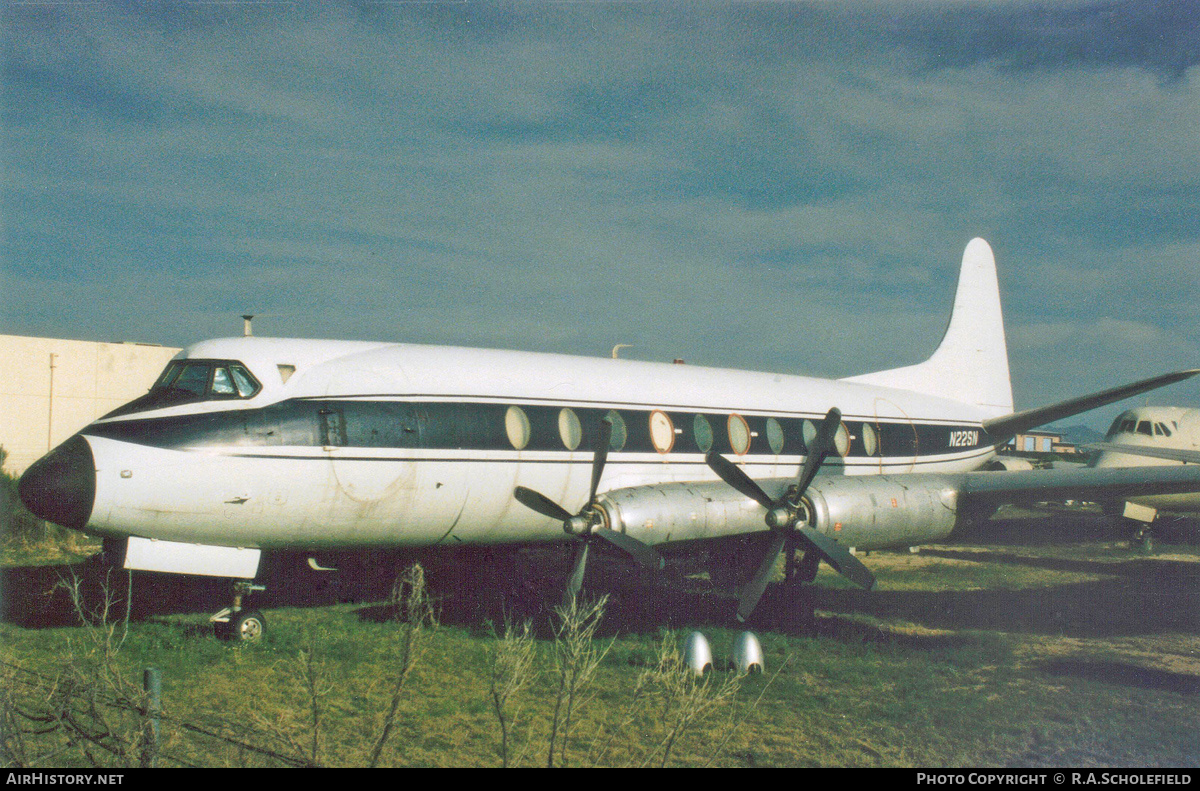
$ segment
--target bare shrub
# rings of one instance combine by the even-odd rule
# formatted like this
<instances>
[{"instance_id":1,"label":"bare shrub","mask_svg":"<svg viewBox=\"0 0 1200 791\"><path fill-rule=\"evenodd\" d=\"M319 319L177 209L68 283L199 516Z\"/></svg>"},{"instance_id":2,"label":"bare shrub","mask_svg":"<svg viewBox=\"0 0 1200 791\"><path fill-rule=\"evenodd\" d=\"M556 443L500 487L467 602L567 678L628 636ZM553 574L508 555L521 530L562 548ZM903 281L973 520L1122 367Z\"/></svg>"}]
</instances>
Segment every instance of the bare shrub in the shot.
<instances>
[{"instance_id":1,"label":"bare shrub","mask_svg":"<svg viewBox=\"0 0 1200 791\"><path fill-rule=\"evenodd\" d=\"M424 637L427 630L437 625L432 603L429 598L423 569L420 564L414 564L404 574L397 577L391 596L394 618L399 626L396 636L396 650L392 664L391 693L389 707L371 751L368 764L372 768L377 766L384 748L393 730L397 714L407 682L416 664L426 648Z\"/></svg>"},{"instance_id":2,"label":"bare shrub","mask_svg":"<svg viewBox=\"0 0 1200 791\"><path fill-rule=\"evenodd\" d=\"M690 729L699 725L725 708L732 702L740 687L742 679L735 675L726 675L718 681L716 672L698 675L688 666L677 645L673 633L667 632L660 646L656 666L645 674L650 693L648 697L661 712L660 721L665 732L657 746L647 751L642 766L650 765L660 753L659 767L665 767L670 759L671 752L681 736Z\"/></svg>"},{"instance_id":3,"label":"bare shrub","mask_svg":"<svg viewBox=\"0 0 1200 791\"><path fill-rule=\"evenodd\" d=\"M664 635L657 649L654 665L639 675L622 719L605 741L597 743L589 757L589 762L597 765L605 763L621 738L627 753L626 765L666 767L676 746L686 734L722 717L727 719L718 732L703 732L706 742L716 746L710 751L713 758L722 750L736 728L734 703L742 682L741 677L710 672L700 677L686 664L673 633L668 631Z\"/></svg>"},{"instance_id":4,"label":"bare shrub","mask_svg":"<svg viewBox=\"0 0 1200 791\"><path fill-rule=\"evenodd\" d=\"M118 658L128 630L127 615L123 623L112 619L116 601L106 583L100 603L90 610L84 602L78 577L59 583L67 592L83 627L69 639L64 663L53 675L31 672L18 665L6 663L0 681L0 724L4 763L15 766L39 765L51 760L83 761L97 768L152 766L161 747L157 731L150 727L149 698L140 686L129 681Z\"/></svg>"},{"instance_id":5,"label":"bare shrub","mask_svg":"<svg viewBox=\"0 0 1200 791\"><path fill-rule=\"evenodd\" d=\"M519 709L514 711L510 707L515 696L529 685L536 675L534 664L536 653L530 622L526 621L518 628L506 619L503 635L495 635L491 650L489 689L493 712L497 718L501 733L501 751L502 767L509 767L509 748L510 732L516 729L520 714Z\"/></svg>"},{"instance_id":6,"label":"bare shrub","mask_svg":"<svg viewBox=\"0 0 1200 791\"><path fill-rule=\"evenodd\" d=\"M607 595L586 603L577 596L571 598L568 604L555 608L558 621L555 627L554 657L558 686L549 738L546 767L554 767L556 743L560 750L559 760L561 766L568 766L568 746L575 711L591 698L582 693L612 646L612 642L602 647L595 643L595 633L601 621L608 599Z\"/></svg>"}]
</instances>

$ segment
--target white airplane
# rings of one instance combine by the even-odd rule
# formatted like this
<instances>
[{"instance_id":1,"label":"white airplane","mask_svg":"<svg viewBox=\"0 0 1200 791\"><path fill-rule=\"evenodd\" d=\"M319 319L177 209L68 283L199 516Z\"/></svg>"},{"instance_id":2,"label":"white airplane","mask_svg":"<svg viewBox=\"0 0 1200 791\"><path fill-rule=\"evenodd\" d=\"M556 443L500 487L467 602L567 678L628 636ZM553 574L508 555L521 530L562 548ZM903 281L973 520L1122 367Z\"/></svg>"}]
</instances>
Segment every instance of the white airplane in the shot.
<instances>
[{"instance_id":1,"label":"white airplane","mask_svg":"<svg viewBox=\"0 0 1200 791\"><path fill-rule=\"evenodd\" d=\"M1115 419L1103 442L1090 444L1087 448L1099 451L1089 464L1095 468L1120 468L1149 465L1200 465L1200 410L1175 407L1145 406L1125 411ZM1105 512L1132 520L1136 527L1133 533L1133 541L1141 544L1142 549L1148 552L1153 550L1152 526L1161 513L1191 516L1200 515L1200 493L1178 493L1137 497L1105 502Z\"/></svg>"},{"instance_id":2,"label":"white airplane","mask_svg":"<svg viewBox=\"0 0 1200 791\"><path fill-rule=\"evenodd\" d=\"M52 522L123 543L125 568L253 580L263 550L333 551L562 542L564 529L578 547L566 594L578 592L592 542L604 540L649 567L661 567L666 556L698 550L722 559L722 547L756 545L741 577L737 616L750 616L785 549L790 579L811 580L821 559L866 588L875 578L848 550L906 546L945 540L963 514L1012 501L1105 494L1109 498L1200 490L1200 467L976 473L1014 433L1187 378L1200 369L1168 374L1055 405L1014 413L994 255L986 241L975 239L966 246L950 322L938 349L921 364L838 380L624 360L435 346L245 337L201 342L180 352L146 395L96 421L30 467L19 483L20 497L34 513ZM221 631L248 638L262 631L262 615L241 605L242 585L232 607L214 617Z\"/></svg>"}]
</instances>

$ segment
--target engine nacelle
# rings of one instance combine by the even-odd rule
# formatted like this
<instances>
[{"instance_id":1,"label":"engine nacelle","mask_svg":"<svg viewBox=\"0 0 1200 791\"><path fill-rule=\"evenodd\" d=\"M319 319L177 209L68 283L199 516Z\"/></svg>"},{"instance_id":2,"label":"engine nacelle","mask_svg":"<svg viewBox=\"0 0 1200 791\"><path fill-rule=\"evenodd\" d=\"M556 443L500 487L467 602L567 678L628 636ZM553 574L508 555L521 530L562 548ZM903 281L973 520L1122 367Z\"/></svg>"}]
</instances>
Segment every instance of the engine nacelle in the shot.
<instances>
[{"instance_id":1,"label":"engine nacelle","mask_svg":"<svg viewBox=\"0 0 1200 791\"><path fill-rule=\"evenodd\" d=\"M942 540L950 535L956 525L958 492L955 478L936 474L911 474L900 476L825 476L814 479L804 497L809 512L806 520L811 527L835 539L844 546L867 550L880 548L913 546Z\"/></svg>"},{"instance_id":2,"label":"engine nacelle","mask_svg":"<svg viewBox=\"0 0 1200 791\"><path fill-rule=\"evenodd\" d=\"M956 521L958 488L953 477L934 474L908 474L897 476L816 476L805 494L801 520L845 546L867 549L909 546L942 540L952 532ZM727 537L767 531L763 507L723 482L673 483L613 490L601 496L598 503L607 526L649 544ZM756 481L771 498L778 498L794 480L790 479L769 479Z\"/></svg>"},{"instance_id":3,"label":"engine nacelle","mask_svg":"<svg viewBox=\"0 0 1200 791\"><path fill-rule=\"evenodd\" d=\"M606 526L649 544L727 537L768 530L763 507L722 481L697 483L672 483L625 488L607 492L597 500ZM778 498L790 482L780 479L757 481L769 495Z\"/></svg>"},{"instance_id":4,"label":"engine nacelle","mask_svg":"<svg viewBox=\"0 0 1200 791\"><path fill-rule=\"evenodd\" d=\"M1007 456L997 456L987 463L983 468L984 470L995 471L1027 471L1035 469L1033 463L1027 459Z\"/></svg>"}]
</instances>

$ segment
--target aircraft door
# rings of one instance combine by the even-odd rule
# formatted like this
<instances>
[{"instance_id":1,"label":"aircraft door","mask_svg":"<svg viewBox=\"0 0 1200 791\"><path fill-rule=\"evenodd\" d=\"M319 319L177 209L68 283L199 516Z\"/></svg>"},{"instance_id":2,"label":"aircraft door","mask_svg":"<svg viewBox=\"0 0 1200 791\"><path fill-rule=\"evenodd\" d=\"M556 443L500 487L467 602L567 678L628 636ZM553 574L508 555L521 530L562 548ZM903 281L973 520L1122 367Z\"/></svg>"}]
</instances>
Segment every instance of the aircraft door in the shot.
<instances>
[{"instance_id":1,"label":"aircraft door","mask_svg":"<svg viewBox=\"0 0 1200 791\"><path fill-rule=\"evenodd\" d=\"M401 401L354 401L324 406L318 413L322 444L329 457L341 504L336 509L343 519L353 520L352 529L366 542L385 540L390 542L407 537L423 543L440 539L449 534L461 515L467 495L466 466L437 441L439 428L432 423L443 415L432 415L427 406Z\"/></svg>"},{"instance_id":2,"label":"aircraft door","mask_svg":"<svg viewBox=\"0 0 1200 791\"><path fill-rule=\"evenodd\" d=\"M915 468L918 451L918 437L915 425L901 407L884 398L875 398L874 409L881 448L879 471L883 473L897 473L912 472Z\"/></svg>"},{"instance_id":3,"label":"aircraft door","mask_svg":"<svg viewBox=\"0 0 1200 791\"><path fill-rule=\"evenodd\" d=\"M418 431L413 406L402 402L362 399L362 394L380 395L406 392L407 376L399 366L392 365L387 367L367 366L348 368L332 377L327 386L327 401L317 402L317 425L320 443L329 460L337 493L340 497L360 505L371 504L374 511L381 500L390 499L399 491L414 489L415 466L410 454L399 453L394 449L416 446ZM348 506L343 503L335 507L340 511Z\"/></svg>"},{"instance_id":4,"label":"aircraft door","mask_svg":"<svg viewBox=\"0 0 1200 791\"><path fill-rule=\"evenodd\" d=\"M318 411L318 428L323 449L328 456L338 488L349 499L361 503L392 499L403 491L415 489L416 463L410 450L419 447L420 430L415 408L411 403L346 401L321 406Z\"/></svg>"},{"instance_id":5,"label":"aircraft door","mask_svg":"<svg viewBox=\"0 0 1200 791\"><path fill-rule=\"evenodd\" d=\"M339 408L331 407L321 407L318 411L318 428L320 440L323 447L328 453L345 445L345 419L343 411Z\"/></svg>"}]
</instances>

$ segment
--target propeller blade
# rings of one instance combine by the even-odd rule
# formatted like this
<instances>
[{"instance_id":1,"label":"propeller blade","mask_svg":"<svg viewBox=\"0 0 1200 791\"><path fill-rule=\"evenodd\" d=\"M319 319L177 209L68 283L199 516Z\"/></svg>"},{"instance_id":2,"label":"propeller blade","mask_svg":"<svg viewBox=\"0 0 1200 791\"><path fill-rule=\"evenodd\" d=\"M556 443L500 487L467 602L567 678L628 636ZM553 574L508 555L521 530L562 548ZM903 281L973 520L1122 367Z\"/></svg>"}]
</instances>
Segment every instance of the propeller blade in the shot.
<instances>
[{"instance_id":1,"label":"propeller blade","mask_svg":"<svg viewBox=\"0 0 1200 791\"><path fill-rule=\"evenodd\" d=\"M817 553L839 573L864 589L871 590L875 584L875 578L866 566L841 545L810 527L797 527L796 532L800 535L800 540Z\"/></svg>"},{"instance_id":2,"label":"propeller blade","mask_svg":"<svg viewBox=\"0 0 1200 791\"><path fill-rule=\"evenodd\" d=\"M710 450L706 455L705 460L707 464L721 479L741 493L757 502L769 511L774 507L775 503L743 470L714 451Z\"/></svg>"},{"instance_id":3,"label":"propeller blade","mask_svg":"<svg viewBox=\"0 0 1200 791\"><path fill-rule=\"evenodd\" d=\"M660 570L665 567L665 562L662 556L649 545L622 533L609 529L598 529L592 535L604 540L627 553L637 562L643 566L656 570Z\"/></svg>"},{"instance_id":4,"label":"propeller blade","mask_svg":"<svg viewBox=\"0 0 1200 791\"><path fill-rule=\"evenodd\" d=\"M576 554L572 570L568 578L562 604L565 608L576 598L582 586L590 546L590 542L586 540L581 540Z\"/></svg>"},{"instance_id":5,"label":"propeller blade","mask_svg":"<svg viewBox=\"0 0 1200 791\"><path fill-rule=\"evenodd\" d=\"M737 618L739 622L744 622L756 607L774 571L775 563L787 540L787 534L782 531L775 531L774 538L772 544L751 581L744 586L740 595L737 611Z\"/></svg>"},{"instance_id":6,"label":"propeller blade","mask_svg":"<svg viewBox=\"0 0 1200 791\"><path fill-rule=\"evenodd\" d=\"M841 412L835 407L830 409L821 424L807 455L797 481L797 499L805 492L820 466L833 448L833 441L841 422Z\"/></svg>"},{"instance_id":7,"label":"propeller blade","mask_svg":"<svg viewBox=\"0 0 1200 791\"><path fill-rule=\"evenodd\" d=\"M538 492L518 485L514 491L514 497L525 506L545 516L564 522L570 519L574 516L556 503Z\"/></svg>"},{"instance_id":8,"label":"propeller blade","mask_svg":"<svg viewBox=\"0 0 1200 791\"><path fill-rule=\"evenodd\" d=\"M591 485L588 506L594 505L600 479L603 472L610 447L613 428L611 421L605 417L600 423L596 447L593 458Z\"/></svg>"}]
</instances>

